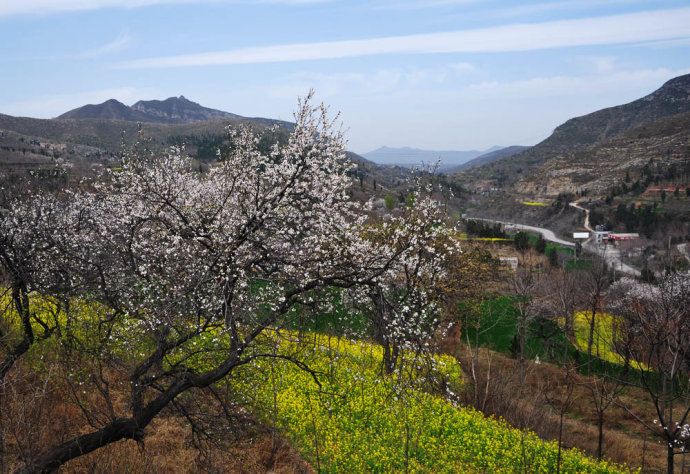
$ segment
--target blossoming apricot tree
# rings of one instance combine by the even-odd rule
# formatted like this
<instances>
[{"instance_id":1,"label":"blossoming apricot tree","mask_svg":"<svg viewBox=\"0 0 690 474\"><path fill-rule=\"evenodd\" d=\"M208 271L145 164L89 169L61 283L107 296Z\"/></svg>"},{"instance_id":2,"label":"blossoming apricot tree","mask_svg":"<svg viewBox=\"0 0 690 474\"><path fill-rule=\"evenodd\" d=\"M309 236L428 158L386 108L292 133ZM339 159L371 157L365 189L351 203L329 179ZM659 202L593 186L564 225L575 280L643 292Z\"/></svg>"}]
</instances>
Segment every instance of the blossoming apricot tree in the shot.
<instances>
[{"instance_id":1,"label":"blossoming apricot tree","mask_svg":"<svg viewBox=\"0 0 690 474\"><path fill-rule=\"evenodd\" d=\"M93 327L98 335L86 344L92 357L128 374L129 398L126 410L113 401L109 389L114 383L107 371L94 367L89 382L96 384L102 401L80 400L79 406L88 411L89 402L106 408L100 416L89 416L93 431L71 437L26 462L24 472L40 472L55 469L70 460L122 439L143 440L146 427L164 410L175 406L190 391L209 388L256 358L277 356L263 343L265 334L289 326L299 307L317 301L327 289L347 289L363 298L363 289L376 288L389 295L401 287L408 297L397 301L388 331L398 344L413 337L416 342L433 335L435 320L421 317L432 302L425 291L430 281L444 277L444 257L460 249L442 240L441 210L431 198L418 195L409 214L390 223L383 239L373 239L367 230L368 208L349 197L351 164L346 160L343 138L324 106L313 107L308 98L299 102L295 126L286 143L276 143L266 152L257 135L247 128L230 131L233 149L207 171L202 171L178 148L161 157L141 146L125 155L121 169L86 190L74 191L61 213L64 231L53 234L42 258L60 262L59 272L70 288L63 291L100 304Z\"/></svg>"}]
</instances>

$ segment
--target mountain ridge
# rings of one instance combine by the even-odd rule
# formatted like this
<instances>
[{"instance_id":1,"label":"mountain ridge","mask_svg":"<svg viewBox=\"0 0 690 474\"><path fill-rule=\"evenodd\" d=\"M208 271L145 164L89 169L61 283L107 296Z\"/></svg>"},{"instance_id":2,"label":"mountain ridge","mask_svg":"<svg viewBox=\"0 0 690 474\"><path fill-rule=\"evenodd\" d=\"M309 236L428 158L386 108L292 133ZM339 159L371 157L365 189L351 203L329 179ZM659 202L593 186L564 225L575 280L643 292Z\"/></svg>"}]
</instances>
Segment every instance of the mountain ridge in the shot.
<instances>
[{"instance_id":1,"label":"mountain ridge","mask_svg":"<svg viewBox=\"0 0 690 474\"><path fill-rule=\"evenodd\" d=\"M477 167L502 159L511 157L520 153L530 148L529 146L513 145L485 153L462 164L454 167L446 171L449 175L450 174Z\"/></svg>"},{"instance_id":2,"label":"mountain ridge","mask_svg":"<svg viewBox=\"0 0 690 474\"><path fill-rule=\"evenodd\" d=\"M532 147L517 154L462 171L457 175L459 180L468 183L483 180L494 181L499 187L510 186L519 182L532 182L541 176L540 170L547 171L553 175L558 175L558 166L565 167L569 157L576 153L584 153L593 148L624 136L628 133L667 118L690 112L690 74L686 74L667 81L654 91L638 99L625 104L601 109L582 116L571 118L555 128L553 133L543 141ZM549 186L550 194L558 191L558 186ZM534 185L530 189L542 189L546 186ZM582 187L586 181L578 180L577 187ZM557 166L550 163L563 163Z\"/></svg>"},{"instance_id":3,"label":"mountain ridge","mask_svg":"<svg viewBox=\"0 0 690 474\"><path fill-rule=\"evenodd\" d=\"M100 119L130 121L167 124L175 124L197 122L221 119L241 119L245 117L227 112L202 106L181 95L161 100L141 100L130 106L111 98L99 104L89 104L70 110L55 118L61 120L70 119L74 120L93 119Z\"/></svg>"}]
</instances>

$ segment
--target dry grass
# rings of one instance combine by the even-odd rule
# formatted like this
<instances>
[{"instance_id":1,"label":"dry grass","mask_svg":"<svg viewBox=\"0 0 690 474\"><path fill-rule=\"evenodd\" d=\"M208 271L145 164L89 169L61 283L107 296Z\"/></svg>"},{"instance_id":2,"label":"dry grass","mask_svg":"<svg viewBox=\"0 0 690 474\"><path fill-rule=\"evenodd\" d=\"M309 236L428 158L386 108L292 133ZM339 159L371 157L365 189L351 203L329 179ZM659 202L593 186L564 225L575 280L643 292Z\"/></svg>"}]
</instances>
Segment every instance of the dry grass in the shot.
<instances>
[{"instance_id":1,"label":"dry grass","mask_svg":"<svg viewBox=\"0 0 690 474\"><path fill-rule=\"evenodd\" d=\"M245 473L249 474L270 472L279 474L310 473L314 471L281 436L245 415L238 419L237 426L226 426L227 435L216 435L212 442L192 435L191 427L184 418L173 412L165 412L147 428L145 441L141 444L131 440L123 440L71 461L61 468L59 472L72 473ZM76 435L92 430L83 412L73 400L68 387L60 376L61 367L53 367L41 377L18 364L5 380L0 399L0 473L11 472L40 452ZM101 417L106 411L97 394L84 387L86 393L80 393L82 400L88 400L89 405L96 408L93 413ZM210 413L213 409L213 398L204 399L204 392L198 392L193 395L197 404L201 403ZM123 414L127 398L124 392L114 394L116 410ZM218 423L227 423L222 416L217 416Z\"/></svg>"},{"instance_id":2,"label":"dry grass","mask_svg":"<svg viewBox=\"0 0 690 474\"><path fill-rule=\"evenodd\" d=\"M60 472L81 473L178 473L244 473L248 474L272 472L277 474L310 473L314 471L299 456L285 440L278 436L272 436L268 431L238 440L228 449L207 446L202 450L189 443L189 428L179 420L165 417L149 429L144 447L133 441L122 441L71 462L64 467Z\"/></svg>"},{"instance_id":3,"label":"dry grass","mask_svg":"<svg viewBox=\"0 0 690 474\"><path fill-rule=\"evenodd\" d=\"M519 383L517 361L502 354L480 348L475 369L480 388L477 394L469 383L465 403L476 405L486 413L504 418L515 426L532 430L545 439L558 439L560 419L559 414L560 407L568 398L563 369L551 364L528 362L525 385ZM633 468L642 468L643 472L666 472L665 447L649 433L640 424L623 406L645 419L650 421L656 418L655 412L642 389L628 388L620 397L620 405L613 405L605 412L604 435L604 457L617 463L624 463ZM597 449L598 435L595 411L593 407L592 396L586 385L591 380L583 376L578 376L565 412L563 428L563 446L576 447L595 457ZM471 366L471 356L466 346L456 347L456 353L466 372ZM678 473L682 462L680 457L676 460ZM690 458L686 462L686 472L690 472ZM490 387L485 386L488 378Z\"/></svg>"}]
</instances>

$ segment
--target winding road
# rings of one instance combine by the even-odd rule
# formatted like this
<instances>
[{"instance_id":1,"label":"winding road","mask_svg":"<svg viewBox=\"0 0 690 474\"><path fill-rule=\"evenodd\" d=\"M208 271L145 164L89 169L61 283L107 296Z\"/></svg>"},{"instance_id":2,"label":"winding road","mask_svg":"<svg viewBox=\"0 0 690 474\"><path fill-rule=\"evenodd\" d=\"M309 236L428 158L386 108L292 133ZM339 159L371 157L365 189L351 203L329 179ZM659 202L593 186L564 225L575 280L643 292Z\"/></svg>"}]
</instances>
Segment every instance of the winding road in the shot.
<instances>
[{"instance_id":1,"label":"winding road","mask_svg":"<svg viewBox=\"0 0 690 474\"><path fill-rule=\"evenodd\" d=\"M554 232L548 229L522 224L513 223L505 221L473 217L468 217L468 219L493 223L503 225L508 230L512 229L529 231L541 234L545 240L574 248L575 244L572 242L561 239L556 236Z\"/></svg>"},{"instance_id":2,"label":"winding road","mask_svg":"<svg viewBox=\"0 0 690 474\"><path fill-rule=\"evenodd\" d=\"M574 208L583 211L585 214L584 227L592 234L589 239L583 242L583 248L602 257L606 262L610 266L616 271L638 277L642 274L640 271L622 261L620 250L616 245L609 245L606 243L598 243L594 237L594 230L591 226L590 221L590 210L581 206L576 202L572 202L568 204Z\"/></svg>"}]
</instances>

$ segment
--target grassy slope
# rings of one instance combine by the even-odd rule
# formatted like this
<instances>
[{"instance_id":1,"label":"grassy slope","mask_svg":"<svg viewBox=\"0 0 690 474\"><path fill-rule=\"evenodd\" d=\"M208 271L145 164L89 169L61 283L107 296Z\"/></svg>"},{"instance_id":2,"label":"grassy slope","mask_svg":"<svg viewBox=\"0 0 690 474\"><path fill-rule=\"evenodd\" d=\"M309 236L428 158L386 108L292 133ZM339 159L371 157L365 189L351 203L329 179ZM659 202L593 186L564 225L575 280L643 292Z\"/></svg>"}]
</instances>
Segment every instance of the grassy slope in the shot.
<instances>
[{"instance_id":1,"label":"grassy slope","mask_svg":"<svg viewBox=\"0 0 690 474\"><path fill-rule=\"evenodd\" d=\"M302 354L310 367L322 374L319 387L309 374L285 361L259 360L254 365L261 370L245 370L232 385L250 406L257 407L266 419L274 421L295 444L302 454L318 469L327 472L555 472L557 461L557 443L540 440L535 434L518 430L497 419L488 418L473 409L456 407L442 396L426 392L419 387L420 372L409 368L421 362L408 360L396 383L380 375L381 349L370 344L350 342L341 338L310 335L309 351ZM623 469L606 463L597 463L574 449L563 452L561 472L616 472ZM436 379L442 379L445 386L457 385L460 369L455 360L447 356L437 356L436 361ZM291 352L295 347L295 342L282 342L277 350Z\"/></svg>"}]
</instances>

